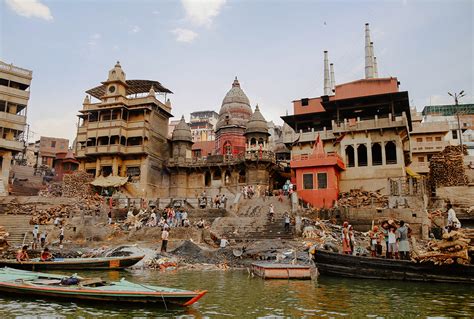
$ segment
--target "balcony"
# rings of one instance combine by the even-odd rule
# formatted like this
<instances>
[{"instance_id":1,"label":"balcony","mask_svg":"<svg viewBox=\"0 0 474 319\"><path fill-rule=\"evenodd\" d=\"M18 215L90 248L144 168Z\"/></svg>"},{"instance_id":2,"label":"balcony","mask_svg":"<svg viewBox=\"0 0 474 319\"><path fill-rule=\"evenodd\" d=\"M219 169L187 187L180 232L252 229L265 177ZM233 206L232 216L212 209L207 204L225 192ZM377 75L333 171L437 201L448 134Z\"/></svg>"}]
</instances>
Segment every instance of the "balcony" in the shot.
<instances>
[{"instance_id":1,"label":"balcony","mask_svg":"<svg viewBox=\"0 0 474 319\"><path fill-rule=\"evenodd\" d=\"M1 85L0 86L0 94L2 94L14 97L20 98L24 104L27 104L27 100L28 101L30 96L30 92L28 91L18 89ZM19 101L14 101L17 102L21 102Z\"/></svg>"},{"instance_id":2,"label":"balcony","mask_svg":"<svg viewBox=\"0 0 474 319\"><path fill-rule=\"evenodd\" d=\"M327 140L336 138L333 133L332 131L325 130L320 132L316 131L312 131L306 132L301 131L299 132L285 132L283 136L283 143L288 144L294 143L295 141L303 143L312 142L316 141L317 137L320 136L321 140Z\"/></svg>"},{"instance_id":3,"label":"balcony","mask_svg":"<svg viewBox=\"0 0 474 319\"><path fill-rule=\"evenodd\" d=\"M29 78L31 81L32 77L32 71L15 66L12 64L8 64L1 61L0 62L0 71L2 71L17 75L21 75L20 76Z\"/></svg>"},{"instance_id":4,"label":"balcony","mask_svg":"<svg viewBox=\"0 0 474 319\"><path fill-rule=\"evenodd\" d=\"M425 133L445 133L449 131L450 129L448 122L425 122L418 124L418 123L413 125L413 129L411 133L411 135L413 135Z\"/></svg>"},{"instance_id":5,"label":"balcony","mask_svg":"<svg viewBox=\"0 0 474 319\"><path fill-rule=\"evenodd\" d=\"M332 127L334 133L342 133L358 131L374 130L391 128L402 127L408 127L408 121L405 115L393 119L389 113L389 117L385 118L378 118L376 115L374 119L361 120L359 119L353 121L345 119L344 121L338 124L334 120Z\"/></svg>"},{"instance_id":6,"label":"balcony","mask_svg":"<svg viewBox=\"0 0 474 319\"><path fill-rule=\"evenodd\" d=\"M445 147L449 145L449 141L444 141L422 142L416 142L412 141L411 143L411 147L412 153L435 153L443 151Z\"/></svg>"},{"instance_id":7,"label":"balcony","mask_svg":"<svg viewBox=\"0 0 474 319\"><path fill-rule=\"evenodd\" d=\"M129 146L119 145L99 145L97 146L90 146L82 148L77 151L77 157L83 157L91 155L110 154L138 154L145 153L148 151L146 146L142 145Z\"/></svg>"},{"instance_id":8,"label":"balcony","mask_svg":"<svg viewBox=\"0 0 474 319\"><path fill-rule=\"evenodd\" d=\"M0 112L0 122L3 124L0 126L21 131L25 131L24 130L26 123L26 117L21 115L13 114L4 112Z\"/></svg>"},{"instance_id":9,"label":"balcony","mask_svg":"<svg viewBox=\"0 0 474 319\"><path fill-rule=\"evenodd\" d=\"M12 140L8 140L1 138L0 139L0 148L2 148L14 151L22 151L24 148L24 144L22 141Z\"/></svg>"}]
</instances>

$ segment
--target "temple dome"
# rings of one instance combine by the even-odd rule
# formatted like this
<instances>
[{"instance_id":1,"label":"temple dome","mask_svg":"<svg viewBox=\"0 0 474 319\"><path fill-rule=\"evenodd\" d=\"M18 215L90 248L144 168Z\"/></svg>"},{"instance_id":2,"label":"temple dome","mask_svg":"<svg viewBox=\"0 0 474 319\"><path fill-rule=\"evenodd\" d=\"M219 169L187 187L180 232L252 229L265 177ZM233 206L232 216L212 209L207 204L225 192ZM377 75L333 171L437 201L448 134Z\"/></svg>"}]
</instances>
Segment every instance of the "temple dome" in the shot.
<instances>
[{"instance_id":1,"label":"temple dome","mask_svg":"<svg viewBox=\"0 0 474 319\"><path fill-rule=\"evenodd\" d=\"M260 133L267 134L269 135L267 122L261 113L259 109L258 105L257 105L254 112L251 117L247 124L245 134L252 133Z\"/></svg>"},{"instance_id":2,"label":"temple dome","mask_svg":"<svg viewBox=\"0 0 474 319\"><path fill-rule=\"evenodd\" d=\"M252 110L250 106L250 103L248 98L241 88L237 76L232 84L232 88L228 92L224 98L222 104L219 114L219 118L216 127L216 131L224 127L229 126L236 126L245 127L247 122L250 118L252 114Z\"/></svg>"},{"instance_id":3,"label":"temple dome","mask_svg":"<svg viewBox=\"0 0 474 319\"><path fill-rule=\"evenodd\" d=\"M177 141L181 141L192 142L192 136L190 126L185 122L184 115L183 115L179 123L178 123L173 131L172 136L172 140L173 142Z\"/></svg>"}]
</instances>

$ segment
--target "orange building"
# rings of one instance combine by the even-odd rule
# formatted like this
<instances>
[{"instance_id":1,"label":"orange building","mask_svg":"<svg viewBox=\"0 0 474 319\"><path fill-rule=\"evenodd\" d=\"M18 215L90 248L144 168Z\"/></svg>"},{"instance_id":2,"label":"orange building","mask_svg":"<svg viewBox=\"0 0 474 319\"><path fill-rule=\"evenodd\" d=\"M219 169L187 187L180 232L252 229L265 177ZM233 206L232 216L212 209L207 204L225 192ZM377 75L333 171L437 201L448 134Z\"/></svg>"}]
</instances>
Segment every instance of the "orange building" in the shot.
<instances>
[{"instance_id":1,"label":"orange building","mask_svg":"<svg viewBox=\"0 0 474 319\"><path fill-rule=\"evenodd\" d=\"M319 135L312 153L306 156L294 156L290 163L295 175L296 186L299 198L310 204L314 207L322 208L323 207L328 208L333 207L335 202L338 198L339 190L340 171L345 170L345 165L341 157L336 153L325 153L321 139L320 140Z\"/></svg>"}]
</instances>

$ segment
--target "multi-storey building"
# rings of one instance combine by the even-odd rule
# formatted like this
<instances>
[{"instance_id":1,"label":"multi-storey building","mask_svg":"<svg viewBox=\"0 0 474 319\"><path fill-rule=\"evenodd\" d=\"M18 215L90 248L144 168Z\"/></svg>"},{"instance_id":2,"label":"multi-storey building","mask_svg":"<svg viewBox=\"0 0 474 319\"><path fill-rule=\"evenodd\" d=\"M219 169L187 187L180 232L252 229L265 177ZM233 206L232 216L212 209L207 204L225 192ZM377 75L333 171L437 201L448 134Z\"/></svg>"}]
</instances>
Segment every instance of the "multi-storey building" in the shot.
<instances>
[{"instance_id":1,"label":"multi-storey building","mask_svg":"<svg viewBox=\"0 0 474 319\"><path fill-rule=\"evenodd\" d=\"M190 121L189 125L192 133L193 142L215 141L215 129L218 119L218 113L214 111L199 111L190 113Z\"/></svg>"},{"instance_id":2,"label":"multi-storey building","mask_svg":"<svg viewBox=\"0 0 474 319\"><path fill-rule=\"evenodd\" d=\"M55 158L58 153L67 153L69 146L69 141L68 139L52 137L47 137L41 136L39 142L38 164L47 166L52 169L53 163Z\"/></svg>"},{"instance_id":3,"label":"multi-storey building","mask_svg":"<svg viewBox=\"0 0 474 319\"><path fill-rule=\"evenodd\" d=\"M27 107L30 94L29 90L32 78L32 71L17 67L0 61L0 156L1 178L0 185L0 194L6 194L5 190L8 188L8 183L12 159L18 152L24 151L25 147L24 135L26 124Z\"/></svg>"},{"instance_id":4,"label":"multi-storey building","mask_svg":"<svg viewBox=\"0 0 474 319\"><path fill-rule=\"evenodd\" d=\"M283 116L282 119L293 129L285 131L284 142L291 150L292 164L299 197L317 207L332 207L339 191L347 191L351 189L380 190L385 194L389 193L388 178L406 176L405 166L410 162L409 133L411 129L411 123L408 92L399 90L399 82L395 77L379 78L373 52L373 45L370 41L370 35L367 24L366 29L366 78L356 81L335 85L334 76L325 52L324 75L324 95L316 98L305 98L293 101L294 115ZM317 153L315 146L319 141L322 145ZM335 190L328 193L327 189L332 186ZM327 166L333 166L332 170L322 169Z\"/></svg>"},{"instance_id":5,"label":"multi-storey building","mask_svg":"<svg viewBox=\"0 0 474 319\"><path fill-rule=\"evenodd\" d=\"M126 80L126 76L118 61L114 68L110 70L107 80L100 85L85 92L99 101L93 102L87 95L84 100L83 107L80 111L75 151L76 157L80 164L79 168L97 176L107 176L111 174L115 176L129 177L129 191L138 196L146 197L167 196L167 192L160 186L167 183L168 175L163 169L163 164L169 154L167 138L168 132L168 122L171 115L171 104L166 98L166 93L173 93L156 81L144 80ZM163 96L163 101L158 100L159 96Z\"/></svg>"}]
</instances>

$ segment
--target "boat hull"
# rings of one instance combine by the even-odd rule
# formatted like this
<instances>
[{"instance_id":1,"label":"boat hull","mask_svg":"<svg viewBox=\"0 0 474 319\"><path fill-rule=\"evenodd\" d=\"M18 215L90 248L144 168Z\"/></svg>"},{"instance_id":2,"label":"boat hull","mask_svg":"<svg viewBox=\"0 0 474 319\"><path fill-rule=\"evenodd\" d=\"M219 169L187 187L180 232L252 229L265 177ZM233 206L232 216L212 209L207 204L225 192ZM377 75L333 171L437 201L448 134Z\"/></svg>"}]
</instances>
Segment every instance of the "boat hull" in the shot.
<instances>
[{"instance_id":1,"label":"boat hull","mask_svg":"<svg viewBox=\"0 0 474 319\"><path fill-rule=\"evenodd\" d=\"M414 281L436 282L457 283L465 283L474 284L474 266L468 265L435 265L431 263L416 263L409 261L367 257L347 255L318 250L314 254L314 261L321 275L329 275L355 278L376 279L401 280Z\"/></svg>"},{"instance_id":2,"label":"boat hull","mask_svg":"<svg viewBox=\"0 0 474 319\"><path fill-rule=\"evenodd\" d=\"M134 265L140 261L145 256L135 256L131 257L126 257L87 259L73 258L75 259L66 259L55 261L45 261L47 262L33 261L19 263L15 260L0 260L0 268L7 267L16 269L33 271L56 270L117 270L126 268Z\"/></svg>"},{"instance_id":3,"label":"boat hull","mask_svg":"<svg viewBox=\"0 0 474 319\"><path fill-rule=\"evenodd\" d=\"M121 292L103 291L101 292L84 289L79 290L75 289L40 288L26 285L19 285L10 283L0 282L0 292L10 295L14 294L22 296L30 296L68 300L91 301L96 301L117 302L131 304L153 304L168 307L172 306L183 307L188 306L198 301L207 291L184 293L169 293L151 292L147 293L131 292Z\"/></svg>"}]
</instances>

